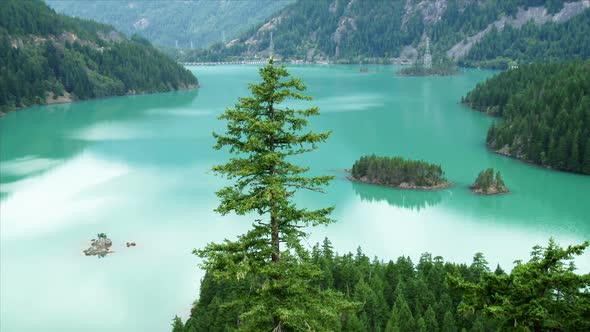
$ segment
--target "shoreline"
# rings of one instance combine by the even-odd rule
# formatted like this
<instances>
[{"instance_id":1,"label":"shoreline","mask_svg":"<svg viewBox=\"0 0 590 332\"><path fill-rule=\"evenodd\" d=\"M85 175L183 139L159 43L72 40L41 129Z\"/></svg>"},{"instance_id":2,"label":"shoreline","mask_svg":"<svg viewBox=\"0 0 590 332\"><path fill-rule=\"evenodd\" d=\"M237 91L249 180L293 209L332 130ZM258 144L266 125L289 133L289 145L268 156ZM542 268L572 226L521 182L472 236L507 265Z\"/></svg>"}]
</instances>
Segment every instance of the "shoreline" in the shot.
<instances>
[{"instance_id":1,"label":"shoreline","mask_svg":"<svg viewBox=\"0 0 590 332\"><path fill-rule=\"evenodd\" d=\"M554 171L568 174L586 176L590 176L589 174L582 173L565 170L560 169L551 167L551 166L539 164L529 160L517 157L505 152L501 151L503 149L496 150L490 147L490 145L486 143L486 148L496 154L512 159L531 166L546 170Z\"/></svg>"},{"instance_id":2,"label":"shoreline","mask_svg":"<svg viewBox=\"0 0 590 332\"><path fill-rule=\"evenodd\" d=\"M10 113L16 112L25 111L30 108L36 106L48 106L53 105L66 104L78 102L98 100L103 99L117 97L131 96L138 95L149 95L156 94L173 92L178 91L187 91L194 90L200 88L200 84L192 85L192 84L185 87L177 89L172 89L167 91L153 92L128 92L122 95L114 95L85 99L73 99L69 98L60 100L63 96L58 97L58 99L49 101L43 104L35 104L29 105L25 107L19 107L7 112L0 111L0 119Z\"/></svg>"},{"instance_id":3,"label":"shoreline","mask_svg":"<svg viewBox=\"0 0 590 332\"><path fill-rule=\"evenodd\" d=\"M486 141L485 143L486 149L496 154L513 159L526 164L543 169L548 170L564 173L576 175L588 175L588 174L559 169L546 165L539 164L527 159L517 157L507 152L501 151L504 149L495 149L490 146ZM495 119L499 119L503 117L496 114L490 114L472 107L469 103L461 101L458 103L464 105L471 110L479 113L485 116L490 117Z\"/></svg>"},{"instance_id":4,"label":"shoreline","mask_svg":"<svg viewBox=\"0 0 590 332\"><path fill-rule=\"evenodd\" d=\"M396 186L397 185L392 185L382 184L374 182L365 181L358 179L354 178L351 176L345 176L349 181L384 187L399 189L404 190L428 191L436 191L446 189L455 186L453 182L448 181L444 183L433 186L426 187L426 186L405 185L401 184Z\"/></svg>"},{"instance_id":5,"label":"shoreline","mask_svg":"<svg viewBox=\"0 0 590 332\"><path fill-rule=\"evenodd\" d=\"M472 194L484 196L492 196L508 194L511 192L507 189L506 191L498 192L500 191L486 192L482 191L484 190L474 188L474 186L469 186L470 190L472 193Z\"/></svg>"}]
</instances>

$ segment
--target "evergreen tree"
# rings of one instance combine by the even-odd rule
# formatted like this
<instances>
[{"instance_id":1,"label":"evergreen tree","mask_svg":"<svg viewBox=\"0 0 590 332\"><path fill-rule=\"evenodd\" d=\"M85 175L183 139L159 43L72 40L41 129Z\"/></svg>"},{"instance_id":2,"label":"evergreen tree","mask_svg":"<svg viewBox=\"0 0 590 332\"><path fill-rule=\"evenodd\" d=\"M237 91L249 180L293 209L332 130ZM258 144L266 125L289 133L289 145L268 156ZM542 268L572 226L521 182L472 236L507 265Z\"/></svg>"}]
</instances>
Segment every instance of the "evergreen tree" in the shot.
<instances>
[{"instance_id":1,"label":"evergreen tree","mask_svg":"<svg viewBox=\"0 0 590 332\"><path fill-rule=\"evenodd\" d=\"M478 315L471 328L469 331L472 332L484 332L486 331L485 328L481 315Z\"/></svg>"},{"instance_id":2,"label":"evergreen tree","mask_svg":"<svg viewBox=\"0 0 590 332\"><path fill-rule=\"evenodd\" d=\"M426 323L423 317L420 317L417 321L417 331L420 332L427 332L428 330L426 324Z\"/></svg>"},{"instance_id":3,"label":"evergreen tree","mask_svg":"<svg viewBox=\"0 0 590 332\"><path fill-rule=\"evenodd\" d=\"M417 328L416 323L404 296L401 290L397 295L396 301L393 307L390 319L388 320L387 325L386 331L398 331L405 332L416 331Z\"/></svg>"},{"instance_id":4,"label":"evergreen tree","mask_svg":"<svg viewBox=\"0 0 590 332\"><path fill-rule=\"evenodd\" d=\"M437 332L439 331L439 327L435 312L431 306L429 306L426 311L424 317L427 329L428 332Z\"/></svg>"},{"instance_id":5,"label":"evergreen tree","mask_svg":"<svg viewBox=\"0 0 590 332\"><path fill-rule=\"evenodd\" d=\"M494 272L495 275L500 275L505 274L505 271L501 268L499 264L497 264L497 266Z\"/></svg>"},{"instance_id":6,"label":"evergreen tree","mask_svg":"<svg viewBox=\"0 0 590 332\"><path fill-rule=\"evenodd\" d=\"M444 314L443 325L441 331L442 332L456 332L458 331L456 325L455 320L452 313L448 311Z\"/></svg>"},{"instance_id":7,"label":"evergreen tree","mask_svg":"<svg viewBox=\"0 0 590 332\"><path fill-rule=\"evenodd\" d=\"M307 100L312 99L300 93L306 88L299 79L292 78L284 67L274 66L272 57L267 65L259 70L263 82L248 85L253 96L241 98L234 108L229 108L219 118L227 121L227 131L225 135L213 133L217 141L216 150L226 147L236 156L227 163L213 168L216 173L235 182L216 193L222 202L216 210L223 215L233 212L239 215L254 213L259 215L250 231L234 241L227 240L221 244L209 244L205 249L194 251L205 260L203 266L217 278L233 280L250 279L252 289L238 297L234 304L245 308L240 316L242 323L241 328L247 330L294 330L303 326L316 330L332 329L338 324L341 310L350 306L336 292L315 287L312 283L320 279L321 270L311 262L308 254L299 241L307 234L300 227L307 225L317 225L331 223L329 215L333 208L326 208L312 211L297 207L292 201L293 194L300 189L318 191L331 180L332 176L305 177L308 169L288 162L287 157L308 152L327 139L330 133L300 133L307 124L307 117L316 115L320 112L316 107L300 110L285 107L281 109L281 103L288 99Z\"/></svg>"},{"instance_id":8,"label":"evergreen tree","mask_svg":"<svg viewBox=\"0 0 590 332\"><path fill-rule=\"evenodd\" d=\"M499 170L496 174L496 178L495 179L496 183L496 187L497 187L499 191L502 191L506 189L505 184L502 178L500 171Z\"/></svg>"},{"instance_id":9,"label":"evergreen tree","mask_svg":"<svg viewBox=\"0 0 590 332\"><path fill-rule=\"evenodd\" d=\"M184 326L181 319L177 316L174 317L172 325L173 327L172 332L184 332Z\"/></svg>"}]
</instances>

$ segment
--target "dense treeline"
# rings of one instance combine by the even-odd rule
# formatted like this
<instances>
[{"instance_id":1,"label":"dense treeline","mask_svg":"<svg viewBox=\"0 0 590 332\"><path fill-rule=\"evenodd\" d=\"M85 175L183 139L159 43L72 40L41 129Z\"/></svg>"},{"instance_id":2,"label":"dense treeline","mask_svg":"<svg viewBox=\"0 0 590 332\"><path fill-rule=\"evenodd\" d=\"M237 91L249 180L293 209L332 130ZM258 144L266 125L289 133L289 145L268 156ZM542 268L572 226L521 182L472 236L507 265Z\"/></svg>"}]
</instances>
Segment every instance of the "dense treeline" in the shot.
<instances>
[{"instance_id":1,"label":"dense treeline","mask_svg":"<svg viewBox=\"0 0 590 332\"><path fill-rule=\"evenodd\" d=\"M340 291L348 299L358 304L352 311L343 315L339 326L334 326L332 331L458 331L464 328L476 331L494 331L495 322L480 315L469 317L462 317L456 312L462 298L449 289L445 281L446 274L450 274L475 283L479 282L481 275L489 271L486 260L482 254L476 254L471 265L449 263L444 261L442 257L424 253L416 265L409 257L400 257L395 261L385 262L369 258L359 248L356 254L339 255L334 253L331 243L326 238L321 247L316 245L311 252L311 261L320 267L322 275L315 287ZM199 300L194 303L190 317L181 329L178 319L173 331L226 331L238 328L240 308L226 305L233 301L242 288L247 288L256 280L244 280L237 282L218 281L208 272L201 283Z\"/></svg>"},{"instance_id":2,"label":"dense treeline","mask_svg":"<svg viewBox=\"0 0 590 332\"><path fill-rule=\"evenodd\" d=\"M492 126L488 132L487 143L493 149L508 155L557 169L581 173L590 174L590 61L576 61L568 64L544 64L522 65L518 69L506 71L479 85L464 98L464 102L476 109L494 115L503 116L504 120Z\"/></svg>"},{"instance_id":3,"label":"dense treeline","mask_svg":"<svg viewBox=\"0 0 590 332\"><path fill-rule=\"evenodd\" d=\"M197 84L196 78L188 71L155 49L143 38L135 36L128 41L108 26L58 15L40 1L20 1L9 0L0 2L0 12L2 16L0 28L0 113L35 104L44 104L62 96L64 101L134 93L157 92L183 88Z\"/></svg>"},{"instance_id":4,"label":"dense treeline","mask_svg":"<svg viewBox=\"0 0 590 332\"><path fill-rule=\"evenodd\" d=\"M586 59L590 58L590 9L585 12L564 23L549 23L538 26L531 21L518 29L507 26L500 32L495 28L477 43L473 47L465 58L460 61L462 65L473 67L482 67L506 69L511 61L519 63L556 61L561 60Z\"/></svg>"},{"instance_id":5,"label":"dense treeline","mask_svg":"<svg viewBox=\"0 0 590 332\"><path fill-rule=\"evenodd\" d=\"M546 248L534 246L530 261L526 263L519 262L509 275L498 265L492 273L483 253L475 253L471 265L446 262L442 257L424 253L415 265L409 257L400 257L395 261L386 262L369 258L359 248L356 254L338 255L326 238L321 245L314 246L310 255L310 261L321 269L321 275L314 287L339 291L357 306L343 314L338 323L332 327L332 331L391 331L410 332L435 331L446 332L469 331L536 331L535 325L549 331L582 331L590 327L589 313L590 302L586 292L590 284L589 275L576 275L567 263L574 257L581 254L588 244L561 249L552 239ZM184 323L177 317L173 323L173 332L230 331L242 328L239 316L243 308L230 304L257 280L247 279L231 282L218 280L209 271L201 281L200 296L193 306L189 319ZM537 311L526 310L534 307ZM560 293L559 299L553 296Z\"/></svg>"},{"instance_id":6,"label":"dense treeline","mask_svg":"<svg viewBox=\"0 0 590 332\"><path fill-rule=\"evenodd\" d=\"M372 155L362 157L354 163L351 172L352 177L357 180L365 182L391 186L400 186L403 182L409 186L430 187L448 183L444 177L444 173L440 165L435 165L422 161L406 160L400 157L380 157Z\"/></svg>"}]
</instances>

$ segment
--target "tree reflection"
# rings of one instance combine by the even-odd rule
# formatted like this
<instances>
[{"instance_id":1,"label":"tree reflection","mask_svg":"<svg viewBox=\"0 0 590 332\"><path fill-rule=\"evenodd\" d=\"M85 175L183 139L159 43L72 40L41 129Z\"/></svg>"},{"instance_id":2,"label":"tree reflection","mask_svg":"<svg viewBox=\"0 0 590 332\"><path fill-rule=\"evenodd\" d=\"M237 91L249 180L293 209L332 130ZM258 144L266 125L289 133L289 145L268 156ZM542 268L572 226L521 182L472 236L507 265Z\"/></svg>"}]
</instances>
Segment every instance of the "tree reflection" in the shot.
<instances>
[{"instance_id":1,"label":"tree reflection","mask_svg":"<svg viewBox=\"0 0 590 332\"><path fill-rule=\"evenodd\" d=\"M434 206L442 202L443 196L449 191L430 191L408 190L372 185L355 182L350 182L356 194L360 197L362 201L376 202L385 201L390 205L409 209L419 211L426 208Z\"/></svg>"}]
</instances>

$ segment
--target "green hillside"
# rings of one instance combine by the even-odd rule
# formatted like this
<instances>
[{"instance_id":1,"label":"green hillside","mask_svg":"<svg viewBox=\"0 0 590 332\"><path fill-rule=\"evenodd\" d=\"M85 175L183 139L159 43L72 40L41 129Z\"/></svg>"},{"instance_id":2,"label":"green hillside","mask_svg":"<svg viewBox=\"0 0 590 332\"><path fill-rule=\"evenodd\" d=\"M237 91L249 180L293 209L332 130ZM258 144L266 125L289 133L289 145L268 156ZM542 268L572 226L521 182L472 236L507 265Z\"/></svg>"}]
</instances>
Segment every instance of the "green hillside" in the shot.
<instances>
[{"instance_id":1,"label":"green hillside","mask_svg":"<svg viewBox=\"0 0 590 332\"><path fill-rule=\"evenodd\" d=\"M207 0L185 1L137 1L125 0L109 1L91 0L85 1L69 0L46 0L46 3L58 12L78 17L90 19L113 25L118 29L128 35L139 34L145 37L158 47L174 47L177 41L180 48L189 48L192 41L194 47L206 47L213 43L222 41L225 36L228 41L253 26L258 24L294 0L213 1Z\"/></svg>"},{"instance_id":2,"label":"green hillside","mask_svg":"<svg viewBox=\"0 0 590 332\"><path fill-rule=\"evenodd\" d=\"M65 16L57 14L41 1L27 1L5 0L0 2L0 113L32 105L128 94L166 91L197 86L197 80L190 72L154 48L143 38L135 36L128 40L111 26Z\"/></svg>"}]
</instances>

